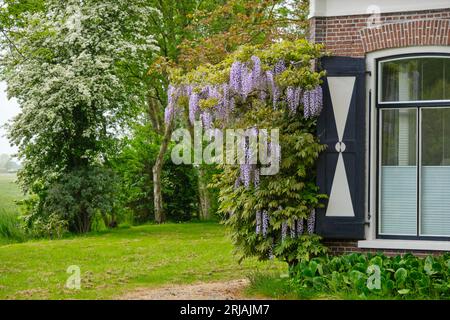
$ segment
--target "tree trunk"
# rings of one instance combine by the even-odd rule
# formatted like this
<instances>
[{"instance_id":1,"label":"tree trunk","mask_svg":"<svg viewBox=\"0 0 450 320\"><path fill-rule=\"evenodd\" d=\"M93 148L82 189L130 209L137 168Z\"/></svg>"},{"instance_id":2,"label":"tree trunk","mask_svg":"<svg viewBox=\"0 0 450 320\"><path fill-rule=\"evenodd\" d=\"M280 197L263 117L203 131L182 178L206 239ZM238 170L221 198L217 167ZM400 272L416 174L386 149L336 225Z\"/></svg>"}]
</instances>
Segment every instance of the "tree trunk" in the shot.
<instances>
[{"instance_id":1,"label":"tree trunk","mask_svg":"<svg viewBox=\"0 0 450 320\"><path fill-rule=\"evenodd\" d=\"M163 208L163 204L161 182L161 174L164 160L164 156L167 151L168 147L170 141L173 128L173 119L168 125L167 123L165 130L163 138L158 155L152 170L153 175L154 193L154 199L155 221L158 223L164 223L166 220L166 216Z\"/></svg>"},{"instance_id":2,"label":"tree trunk","mask_svg":"<svg viewBox=\"0 0 450 320\"><path fill-rule=\"evenodd\" d=\"M210 204L210 196L209 192L205 175L206 174L205 169L200 166L198 170L198 179L199 201L200 206L199 211L199 216L200 220L209 220L210 218L211 205Z\"/></svg>"}]
</instances>

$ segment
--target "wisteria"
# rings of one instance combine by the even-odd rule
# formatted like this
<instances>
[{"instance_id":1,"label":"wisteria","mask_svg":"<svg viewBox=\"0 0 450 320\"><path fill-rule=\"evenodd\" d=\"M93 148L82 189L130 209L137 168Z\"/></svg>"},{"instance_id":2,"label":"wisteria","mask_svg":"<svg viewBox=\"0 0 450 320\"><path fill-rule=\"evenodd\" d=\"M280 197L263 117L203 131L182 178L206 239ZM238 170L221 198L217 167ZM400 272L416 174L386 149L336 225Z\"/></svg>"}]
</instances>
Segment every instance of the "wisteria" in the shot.
<instances>
[{"instance_id":1,"label":"wisteria","mask_svg":"<svg viewBox=\"0 0 450 320\"><path fill-rule=\"evenodd\" d=\"M284 72L286 69L285 61L284 60L280 60L275 64L274 69L274 74L277 75L278 75Z\"/></svg>"},{"instance_id":2,"label":"wisteria","mask_svg":"<svg viewBox=\"0 0 450 320\"><path fill-rule=\"evenodd\" d=\"M297 235L300 236L303 234L304 228L304 221L301 217L297 222Z\"/></svg>"},{"instance_id":3,"label":"wisteria","mask_svg":"<svg viewBox=\"0 0 450 320\"><path fill-rule=\"evenodd\" d=\"M269 215L267 211L265 209L262 214L262 233L264 237L266 237L268 233L269 221Z\"/></svg>"},{"instance_id":4,"label":"wisteria","mask_svg":"<svg viewBox=\"0 0 450 320\"><path fill-rule=\"evenodd\" d=\"M254 183L254 187L257 188L259 187L260 181L260 169L256 168L258 169L255 169L253 173L254 173L254 180L253 178Z\"/></svg>"},{"instance_id":5,"label":"wisteria","mask_svg":"<svg viewBox=\"0 0 450 320\"><path fill-rule=\"evenodd\" d=\"M236 92L241 92L242 86L242 79L243 71L245 70L245 66L242 62L238 61L236 61L232 64L230 72L230 82L229 80L230 88L232 89Z\"/></svg>"},{"instance_id":6,"label":"wisteria","mask_svg":"<svg viewBox=\"0 0 450 320\"><path fill-rule=\"evenodd\" d=\"M280 91L277 85L276 86L274 75L272 71L267 71L266 74L266 76L268 87L271 92L272 96L272 101L273 107L275 110L276 106L276 105L280 95Z\"/></svg>"},{"instance_id":7,"label":"wisteria","mask_svg":"<svg viewBox=\"0 0 450 320\"><path fill-rule=\"evenodd\" d=\"M253 167L249 164L241 164L240 169L240 180L242 180L244 184L244 185L247 189L250 185L251 181L251 167Z\"/></svg>"},{"instance_id":8,"label":"wisteria","mask_svg":"<svg viewBox=\"0 0 450 320\"><path fill-rule=\"evenodd\" d=\"M230 119L230 115L234 115L237 107L251 99L258 99L272 105L274 109L284 105L291 116L303 109L304 119L318 116L322 109L323 96L321 87L317 86L309 91L297 86L289 86L283 89L277 82L278 77L289 68L296 68L294 63L287 64L285 60L281 59L269 70L263 70L261 58L253 55L248 62L236 61L231 65L228 82L217 85L206 85L194 87L190 85L177 87L169 86L168 93L168 105L165 111L165 122L169 123L178 111L177 104L179 96L184 94L188 98L189 110L189 120L192 125L196 120L200 120L204 129L209 129L218 123L224 123ZM256 190L260 185L260 170L257 164L249 161L255 151L250 147L245 138L239 147L245 155L245 161L240 163L240 172L235 182L234 188L244 187L249 189L252 185ZM283 222L281 231L283 240L289 235L292 239L303 234L304 230L304 219L297 219L291 227L287 221ZM256 234L261 234L266 238L269 230L269 214L267 210L256 211ZM271 156L275 155L275 161L281 162L281 149L279 144L270 141L268 148ZM309 234L314 231L315 215L314 210L307 219L307 229ZM208 108L203 108L201 101L209 100ZM258 135L258 128L252 128L251 134Z\"/></svg>"},{"instance_id":9,"label":"wisteria","mask_svg":"<svg viewBox=\"0 0 450 320\"><path fill-rule=\"evenodd\" d=\"M195 121L196 117L199 110L199 95L195 92L191 94L189 98L189 119L192 125Z\"/></svg>"},{"instance_id":10,"label":"wisteria","mask_svg":"<svg viewBox=\"0 0 450 320\"><path fill-rule=\"evenodd\" d=\"M320 113L322 109L323 99L323 92L321 87L317 86L312 90L305 91L303 95L304 115L305 118L309 118L318 116Z\"/></svg>"},{"instance_id":11,"label":"wisteria","mask_svg":"<svg viewBox=\"0 0 450 320\"><path fill-rule=\"evenodd\" d=\"M282 227L281 231L282 235L282 241L286 241L285 240L287 236L288 228L288 224L286 220L282 222Z\"/></svg>"},{"instance_id":12,"label":"wisteria","mask_svg":"<svg viewBox=\"0 0 450 320\"><path fill-rule=\"evenodd\" d=\"M174 106L169 106L165 109L164 120L166 124L170 122L171 122L174 116L175 110Z\"/></svg>"},{"instance_id":13,"label":"wisteria","mask_svg":"<svg viewBox=\"0 0 450 320\"><path fill-rule=\"evenodd\" d=\"M262 223L262 216L261 211L257 211L256 216L256 234L260 234L261 233Z\"/></svg>"},{"instance_id":14,"label":"wisteria","mask_svg":"<svg viewBox=\"0 0 450 320\"><path fill-rule=\"evenodd\" d=\"M202 125L203 123L204 128L208 129L212 127L213 119L210 113L206 111L204 112L202 112L201 115Z\"/></svg>"},{"instance_id":15,"label":"wisteria","mask_svg":"<svg viewBox=\"0 0 450 320\"><path fill-rule=\"evenodd\" d=\"M314 233L315 225L316 214L314 209L313 209L310 214L307 220L307 230L308 234L312 234Z\"/></svg>"},{"instance_id":16,"label":"wisteria","mask_svg":"<svg viewBox=\"0 0 450 320\"><path fill-rule=\"evenodd\" d=\"M296 238L297 234L296 235L295 220L293 226L290 226L290 235L292 239Z\"/></svg>"},{"instance_id":17,"label":"wisteria","mask_svg":"<svg viewBox=\"0 0 450 320\"><path fill-rule=\"evenodd\" d=\"M215 119L227 120L229 115L233 113L235 109L237 101L244 102L255 92L258 99L265 101L270 100L275 109L283 96L283 92L275 79L287 69L285 60L280 60L274 65L273 69L264 72L260 58L256 56L251 56L249 63L239 61L235 61L231 66L228 83L224 83L220 85L207 85L195 88L191 85L177 87L170 85L168 89L168 103L165 114L165 122L171 121L174 115L177 111L176 106L179 96L186 95L189 102L189 119L192 124L199 116L207 129L210 128ZM321 113L323 99L321 86L317 86L313 89L304 91L302 88L289 86L285 91L284 97L287 107L291 114L296 113L302 103L303 105L304 117L308 118L317 116ZM202 112L200 106L200 100L217 99L217 104L208 113Z\"/></svg>"},{"instance_id":18,"label":"wisteria","mask_svg":"<svg viewBox=\"0 0 450 320\"><path fill-rule=\"evenodd\" d=\"M269 249L268 258L271 260L275 259L274 258L273 250L274 248L273 249L273 244L272 244Z\"/></svg>"}]
</instances>

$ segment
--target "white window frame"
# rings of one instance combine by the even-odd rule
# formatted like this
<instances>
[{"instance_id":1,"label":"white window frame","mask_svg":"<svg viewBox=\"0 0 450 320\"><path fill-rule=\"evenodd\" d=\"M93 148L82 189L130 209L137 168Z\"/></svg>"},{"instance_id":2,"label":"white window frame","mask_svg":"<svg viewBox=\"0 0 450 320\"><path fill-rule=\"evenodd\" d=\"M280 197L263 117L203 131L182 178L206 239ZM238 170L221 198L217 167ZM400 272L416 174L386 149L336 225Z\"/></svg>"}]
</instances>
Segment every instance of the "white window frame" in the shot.
<instances>
[{"instance_id":1,"label":"white window frame","mask_svg":"<svg viewBox=\"0 0 450 320\"><path fill-rule=\"evenodd\" d=\"M366 181L369 181L365 188L366 200L366 217L365 240L358 242L358 246L366 248L395 249L450 250L450 241L409 240L377 239L377 222L378 212L376 211L377 205L377 165L378 167L377 156L378 149L377 142L377 113L376 106L378 99L376 95L377 90L376 61L381 58L398 55L411 54L421 54L425 53L434 54L450 54L450 46L416 46L381 50L366 54L366 111L366 135L367 139L366 158ZM427 245L431 243L435 245Z\"/></svg>"},{"instance_id":2,"label":"white window frame","mask_svg":"<svg viewBox=\"0 0 450 320\"><path fill-rule=\"evenodd\" d=\"M450 56L437 55L437 54L433 55L433 54L420 55L420 52L416 52L416 53L412 53L408 56L393 58L389 59L385 59L378 61L378 68L377 68L379 72L377 85L378 91L377 103L380 105L399 104L427 103L450 103L450 99L434 100L411 100L403 101L405 100L393 101L381 101L382 68L381 67L382 64L387 62L394 61L405 60L415 58L441 58L450 59ZM418 54L415 57L414 54ZM436 53L441 53L440 51Z\"/></svg>"}]
</instances>

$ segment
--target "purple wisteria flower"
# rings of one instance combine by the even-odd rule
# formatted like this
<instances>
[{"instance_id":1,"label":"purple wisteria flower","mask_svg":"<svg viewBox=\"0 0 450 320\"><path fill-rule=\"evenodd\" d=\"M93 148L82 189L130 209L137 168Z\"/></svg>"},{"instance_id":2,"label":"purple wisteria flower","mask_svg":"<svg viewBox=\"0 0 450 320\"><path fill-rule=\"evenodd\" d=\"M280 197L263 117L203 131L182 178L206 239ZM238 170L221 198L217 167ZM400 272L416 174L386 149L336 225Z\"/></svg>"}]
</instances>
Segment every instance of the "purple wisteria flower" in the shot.
<instances>
[{"instance_id":1,"label":"purple wisteria flower","mask_svg":"<svg viewBox=\"0 0 450 320\"><path fill-rule=\"evenodd\" d=\"M295 112L297 106L295 104L295 97L296 89L293 87L288 87L286 90L286 99L289 110L293 113Z\"/></svg>"},{"instance_id":2,"label":"purple wisteria flower","mask_svg":"<svg viewBox=\"0 0 450 320\"><path fill-rule=\"evenodd\" d=\"M240 165L240 176L242 181L243 181L245 188L247 188L250 186L251 178L251 165L246 163Z\"/></svg>"},{"instance_id":3,"label":"purple wisteria flower","mask_svg":"<svg viewBox=\"0 0 450 320\"><path fill-rule=\"evenodd\" d=\"M274 244L272 244L269 249L268 256L270 260L273 260L274 258L273 249L274 251L273 245Z\"/></svg>"},{"instance_id":4,"label":"purple wisteria flower","mask_svg":"<svg viewBox=\"0 0 450 320\"><path fill-rule=\"evenodd\" d=\"M261 233L262 221L262 216L261 211L258 210L256 213L256 234L260 235L259 234Z\"/></svg>"},{"instance_id":5,"label":"purple wisteria flower","mask_svg":"<svg viewBox=\"0 0 450 320\"><path fill-rule=\"evenodd\" d=\"M195 92L191 94L189 100L189 119L192 125L195 122L197 113L198 113L199 109L199 95Z\"/></svg>"},{"instance_id":6,"label":"purple wisteria flower","mask_svg":"<svg viewBox=\"0 0 450 320\"><path fill-rule=\"evenodd\" d=\"M300 87L288 87L286 90L286 98L287 104L289 109L292 114L295 114L300 103L301 96L302 90Z\"/></svg>"},{"instance_id":7,"label":"purple wisteria flower","mask_svg":"<svg viewBox=\"0 0 450 320\"><path fill-rule=\"evenodd\" d=\"M252 63L253 61L252 77L254 80L255 81L259 79L260 79L262 72L261 64L261 60L256 56L252 56L251 59Z\"/></svg>"},{"instance_id":8,"label":"purple wisteria flower","mask_svg":"<svg viewBox=\"0 0 450 320\"><path fill-rule=\"evenodd\" d=\"M306 118L306 119L310 117L310 91L305 91L303 95L303 99L304 113L304 118Z\"/></svg>"},{"instance_id":9,"label":"purple wisteria flower","mask_svg":"<svg viewBox=\"0 0 450 320\"><path fill-rule=\"evenodd\" d=\"M304 117L306 118L315 117L319 115L322 110L323 104L323 92L321 86L316 86L313 90L309 90L304 92L303 98L304 110Z\"/></svg>"},{"instance_id":10,"label":"purple wisteria flower","mask_svg":"<svg viewBox=\"0 0 450 320\"><path fill-rule=\"evenodd\" d=\"M232 65L231 67L230 74L230 79L229 84L232 89L237 92L241 92L242 86L242 74L245 67L243 63L239 61L235 61Z\"/></svg>"},{"instance_id":11,"label":"purple wisteria flower","mask_svg":"<svg viewBox=\"0 0 450 320\"><path fill-rule=\"evenodd\" d=\"M286 69L285 61L284 60L280 60L275 64L274 69L274 75L278 75L284 72Z\"/></svg>"},{"instance_id":12,"label":"purple wisteria flower","mask_svg":"<svg viewBox=\"0 0 450 320\"><path fill-rule=\"evenodd\" d=\"M267 83L272 95L273 107L275 110L277 102L279 98L280 94L279 90L275 82L274 75L275 74L271 71L267 71L266 74Z\"/></svg>"},{"instance_id":13,"label":"purple wisteria flower","mask_svg":"<svg viewBox=\"0 0 450 320\"><path fill-rule=\"evenodd\" d=\"M249 94L250 94L254 87L254 80L251 72L245 71L242 75L242 94L244 98L245 100Z\"/></svg>"},{"instance_id":14,"label":"purple wisteria flower","mask_svg":"<svg viewBox=\"0 0 450 320\"><path fill-rule=\"evenodd\" d=\"M203 123L204 128L208 129L212 127L212 123L213 121L212 117L210 113L205 111L206 112L202 112L201 115L202 125Z\"/></svg>"},{"instance_id":15,"label":"purple wisteria flower","mask_svg":"<svg viewBox=\"0 0 450 320\"><path fill-rule=\"evenodd\" d=\"M235 181L234 188L235 189L239 188L241 184L241 179L239 175Z\"/></svg>"},{"instance_id":16,"label":"purple wisteria flower","mask_svg":"<svg viewBox=\"0 0 450 320\"><path fill-rule=\"evenodd\" d=\"M313 209L310 214L307 220L307 230L308 234L313 234L315 229L315 224L316 214L314 209Z\"/></svg>"},{"instance_id":17,"label":"purple wisteria flower","mask_svg":"<svg viewBox=\"0 0 450 320\"><path fill-rule=\"evenodd\" d=\"M290 236L292 239L296 238L297 233L296 235L295 220L293 226L289 226L290 232Z\"/></svg>"},{"instance_id":18,"label":"purple wisteria flower","mask_svg":"<svg viewBox=\"0 0 450 320\"><path fill-rule=\"evenodd\" d=\"M297 233L300 237L303 233L304 229L304 221L301 217L298 221L297 219Z\"/></svg>"},{"instance_id":19,"label":"purple wisteria flower","mask_svg":"<svg viewBox=\"0 0 450 320\"><path fill-rule=\"evenodd\" d=\"M168 124L172 121L175 111L174 107L169 105L170 106L166 107L164 115L164 120L166 124Z\"/></svg>"},{"instance_id":20,"label":"purple wisteria flower","mask_svg":"<svg viewBox=\"0 0 450 320\"><path fill-rule=\"evenodd\" d=\"M283 221L282 224L281 228L282 230L281 229L282 237L282 241L285 241L287 235L288 229L288 225L286 221Z\"/></svg>"},{"instance_id":21,"label":"purple wisteria flower","mask_svg":"<svg viewBox=\"0 0 450 320\"><path fill-rule=\"evenodd\" d=\"M257 188L259 187L260 183L260 168L259 170L258 168L254 170L254 187Z\"/></svg>"},{"instance_id":22,"label":"purple wisteria flower","mask_svg":"<svg viewBox=\"0 0 450 320\"><path fill-rule=\"evenodd\" d=\"M264 237L266 237L268 233L269 221L269 215L267 211L265 210L263 210L262 217L262 233Z\"/></svg>"}]
</instances>

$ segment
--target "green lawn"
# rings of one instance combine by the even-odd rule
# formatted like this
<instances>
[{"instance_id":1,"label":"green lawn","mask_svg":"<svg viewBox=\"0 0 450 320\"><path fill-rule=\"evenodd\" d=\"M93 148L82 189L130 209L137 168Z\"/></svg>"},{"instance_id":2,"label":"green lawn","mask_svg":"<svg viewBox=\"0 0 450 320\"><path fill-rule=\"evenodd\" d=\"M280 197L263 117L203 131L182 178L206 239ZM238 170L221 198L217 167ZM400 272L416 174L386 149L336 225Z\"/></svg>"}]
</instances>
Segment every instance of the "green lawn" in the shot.
<instances>
[{"instance_id":1,"label":"green lawn","mask_svg":"<svg viewBox=\"0 0 450 320\"><path fill-rule=\"evenodd\" d=\"M16 178L15 174L0 174L0 208L8 211L13 210L17 210L17 205L16 207L15 201L22 199L22 195L18 186L15 182Z\"/></svg>"},{"instance_id":2,"label":"green lawn","mask_svg":"<svg viewBox=\"0 0 450 320\"><path fill-rule=\"evenodd\" d=\"M197 281L207 281L242 278L258 269L262 271L281 270L283 265L275 262L261 263L254 261L247 261L239 265L232 253L232 246L226 235L224 227L215 223L187 223L183 224L148 225L118 230L106 233L60 240L35 241L17 244L12 244L0 246L0 299L28 299L32 298L53 299L102 299L116 297L133 288L158 286L167 284L190 283ZM65 272L70 265L79 265L81 272L81 290L70 290L64 287L69 274Z\"/></svg>"},{"instance_id":3,"label":"green lawn","mask_svg":"<svg viewBox=\"0 0 450 320\"><path fill-rule=\"evenodd\" d=\"M4 174L0 173L0 245L17 241L21 233L17 226L18 207L15 202L24 198L18 186L15 182L16 178L16 174ZM16 235L13 237L10 235L12 234Z\"/></svg>"}]
</instances>

